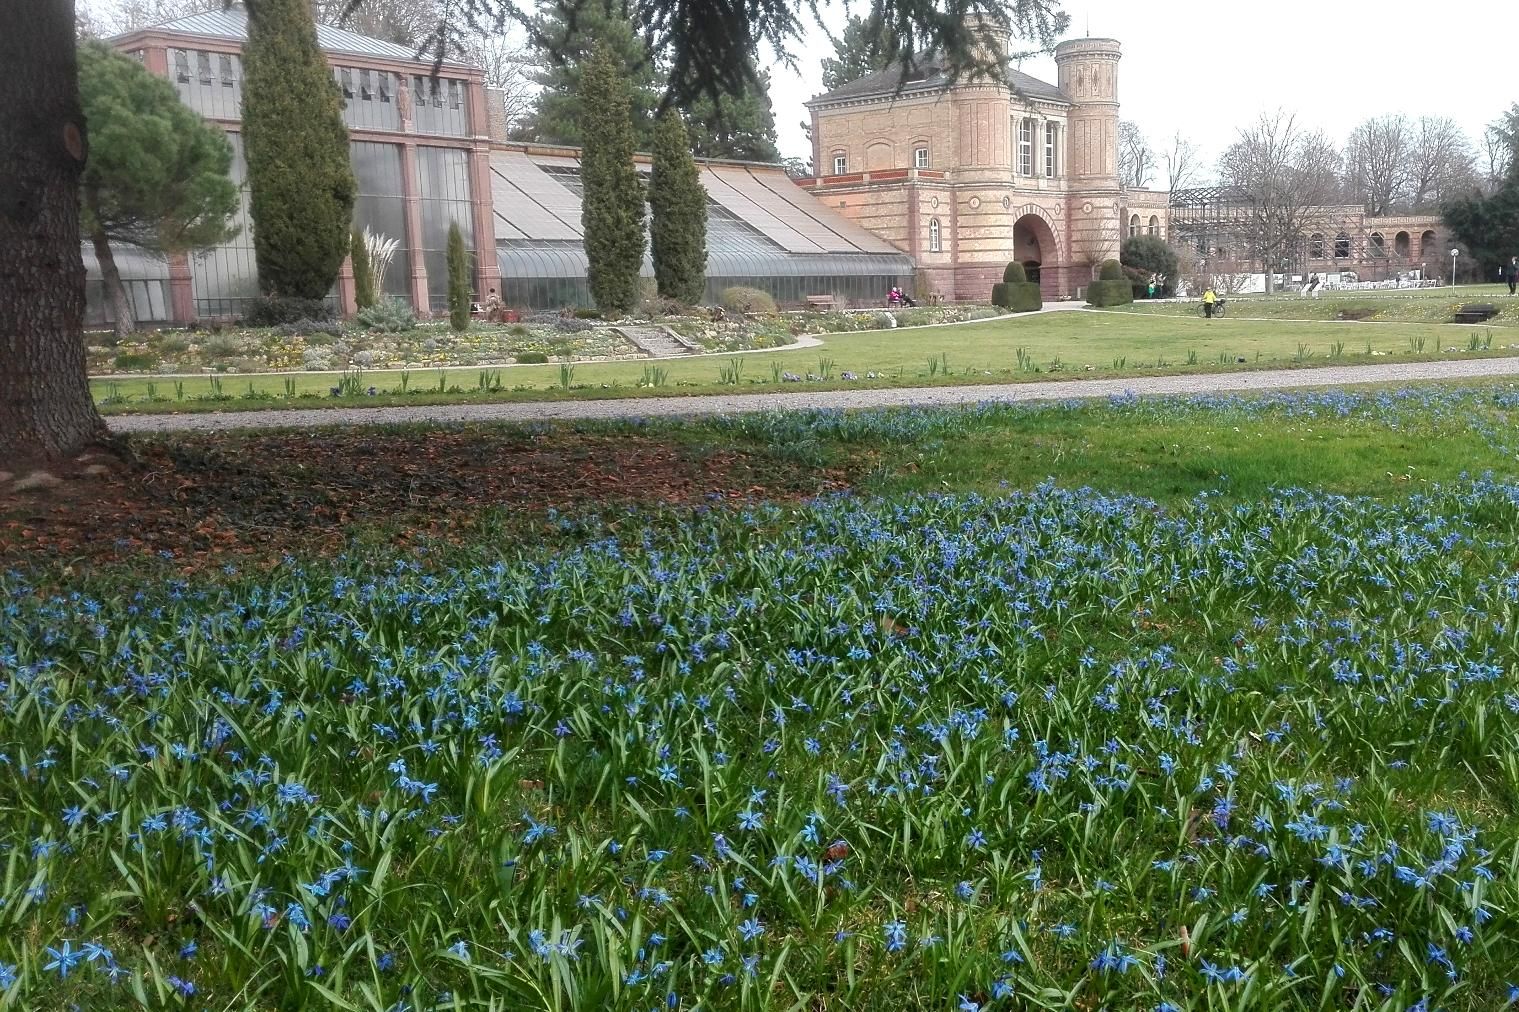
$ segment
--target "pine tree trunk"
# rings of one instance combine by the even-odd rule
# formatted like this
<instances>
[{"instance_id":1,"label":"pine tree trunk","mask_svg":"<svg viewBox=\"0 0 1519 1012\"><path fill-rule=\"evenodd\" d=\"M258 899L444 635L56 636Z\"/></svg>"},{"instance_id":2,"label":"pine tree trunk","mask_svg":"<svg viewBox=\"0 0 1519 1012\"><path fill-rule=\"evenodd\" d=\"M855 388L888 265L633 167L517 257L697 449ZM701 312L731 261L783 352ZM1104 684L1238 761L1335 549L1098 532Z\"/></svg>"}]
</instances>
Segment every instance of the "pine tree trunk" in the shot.
<instances>
[{"instance_id":1,"label":"pine tree trunk","mask_svg":"<svg viewBox=\"0 0 1519 1012\"><path fill-rule=\"evenodd\" d=\"M84 121L79 102L73 0L47 0L41 3L5 2L0 9L0 141L0 263L0 464L65 457L108 435L89 393L83 337L84 271L80 248L79 180L85 157Z\"/></svg>"},{"instance_id":2,"label":"pine tree trunk","mask_svg":"<svg viewBox=\"0 0 1519 1012\"><path fill-rule=\"evenodd\" d=\"M117 338L125 338L136 332L135 310L122 281L108 240L102 232L96 231L91 237L97 261L100 266L105 292L112 308L114 332Z\"/></svg>"}]
</instances>

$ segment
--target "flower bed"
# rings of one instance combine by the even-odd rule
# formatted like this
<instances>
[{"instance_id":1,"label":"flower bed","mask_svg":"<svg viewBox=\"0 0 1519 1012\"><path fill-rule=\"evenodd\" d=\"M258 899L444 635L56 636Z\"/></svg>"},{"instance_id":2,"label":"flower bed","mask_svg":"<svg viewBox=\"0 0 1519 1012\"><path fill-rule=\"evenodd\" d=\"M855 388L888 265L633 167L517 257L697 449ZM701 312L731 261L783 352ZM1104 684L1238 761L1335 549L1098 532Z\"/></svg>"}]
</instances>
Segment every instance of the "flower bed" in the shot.
<instances>
[{"instance_id":1,"label":"flower bed","mask_svg":"<svg viewBox=\"0 0 1519 1012\"><path fill-rule=\"evenodd\" d=\"M92 344L87 348L91 374L228 372L233 373L300 370L341 370L354 367L367 369L511 364L520 353L537 353L553 359L568 354L579 362L642 357L640 350L608 328L578 321L584 328L552 319L512 325L476 324L461 335L444 324L432 323L394 334L370 333L336 324L308 328L306 333L290 333L291 328L232 328L207 332L165 331L142 333L138 339L113 346Z\"/></svg>"}]
</instances>

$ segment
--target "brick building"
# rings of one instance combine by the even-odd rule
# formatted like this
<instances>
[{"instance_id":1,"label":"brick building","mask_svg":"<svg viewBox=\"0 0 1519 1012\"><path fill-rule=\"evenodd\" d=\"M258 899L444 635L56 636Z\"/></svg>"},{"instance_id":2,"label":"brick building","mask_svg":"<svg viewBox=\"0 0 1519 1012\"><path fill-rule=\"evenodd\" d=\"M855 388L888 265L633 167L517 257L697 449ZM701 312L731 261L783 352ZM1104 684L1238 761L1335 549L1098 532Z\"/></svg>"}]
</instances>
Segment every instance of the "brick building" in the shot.
<instances>
[{"instance_id":1,"label":"brick building","mask_svg":"<svg viewBox=\"0 0 1519 1012\"><path fill-rule=\"evenodd\" d=\"M1049 299L1074 295L1089 283L1099 262L1117 256L1127 221L1138 220L1141 230L1166 235L1166 195L1120 188L1117 163L1119 42L1087 37L1060 43L1055 52L1059 81L1054 85L1010 69L1005 80L982 78L950 84L944 68L931 59L905 82L893 68L850 82L809 102L817 177L802 182L822 202L892 242L918 263L920 284L947 298L985 300L1009 259L1021 261ZM982 34L997 56L1007 51L1008 34L987 30Z\"/></svg>"},{"instance_id":2,"label":"brick building","mask_svg":"<svg viewBox=\"0 0 1519 1012\"><path fill-rule=\"evenodd\" d=\"M316 34L343 96L352 164L359 186L353 224L398 241L399 247L383 276L383 294L407 302L423 317L446 306L446 243L450 225L457 222L475 259L475 299L494 287L513 305L540 309L589 304L581 222L579 149L507 142L502 106L476 67L444 63L434 81L432 64L407 48L320 24ZM699 170L708 194L708 300L732 284L766 289L781 302L797 304L809 295L830 294L845 302L877 303L890 286L912 284L913 261L884 240L824 207L789 180L782 166L703 159ZM210 250L160 259L120 246L113 250L137 318L151 324L239 317L259 293L241 138L242 49L248 29L245 11L235 5L113 38L110 43L174 84L183 102L226 132L234 151L232 174L241 191L235 239ZM83 243L89 324L108 323L110 311L91 243ZM354 308L352 269L346 262L330 298L345 314ZM637 157L637 168L648 172L648 157ZM647 256L642 273L653 276Z\"/></svg>"},{"instance_id":3,"label":"brick building","mask_svg":"<svg viewBox=\"0 0 1519 1012\"><path fill-rule=\"evenodd\" d=\"M409 302L424 313L446 305L446 244L450 224L457 222L471 251L495 248L490 199L490 130L482 71L466 65L444 64L434 80L431 66L404 47L321 24L317 34L345 100L344 119L349 129L351 158L359 188L354 224L396 239L401 244L384 277L384 292ZM140 319L186 322L198 319L237 316L258 293L241 132L242 49L247 33L246 11L236 6L187 17L111 39L112 46L141 60L149 70L171 80L186 105L225 130L234 152L232 175L241 192L237 237L230 243L193 256L177 255L166 262L139 254L122 257L123 275ZM86 247L90 317L100 323L106 313L92 251ZM477 291L496 285L493 257L475 257ZM353 278L346 263L333 297L344 307L353 305Z\"/></svg>"}]
</instances>

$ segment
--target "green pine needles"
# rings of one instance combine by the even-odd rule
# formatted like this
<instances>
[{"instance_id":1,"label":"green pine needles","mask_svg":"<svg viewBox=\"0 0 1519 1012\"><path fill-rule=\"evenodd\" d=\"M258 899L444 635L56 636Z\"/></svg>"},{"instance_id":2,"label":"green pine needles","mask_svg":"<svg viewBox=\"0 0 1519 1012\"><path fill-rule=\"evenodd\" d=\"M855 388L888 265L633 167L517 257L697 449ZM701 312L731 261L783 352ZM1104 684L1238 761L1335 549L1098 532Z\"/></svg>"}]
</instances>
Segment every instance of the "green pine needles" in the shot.
<instances>
[{"instance_id":1,"label":"green pine needles","mask_svg":"<svg viewBox=\"0 0 1519 1012\"><path fill-rule=\"evenodd\" d=\"M587 65L582 81L587 128L582 156L584 244L588 262L588 284L593 302L605 313L622 313L632 308L637 298L637 284L645 247L643 187L633 164L634 144L630 113L629 87L606 46L598 43Z\"/></svg>"},{"instance_id":2,"label":"green pine needles","mask_svg":"<svg viewBox=\"0 0 1519 1012\"><path fill-rule=\"evenodd\" d=\"M466 250L462 233L457 223L451 223L449 231L447 251L448 287L448 302L451 328L458 333L469 329L471 318L471 305L470 256Z\"/></svg>"},{"instance_id":3,"label":"green pine needles","mask_svg":"<svg viewBox=\"0 0 1519 1012\"><path fill-rule=\"evenodd\" d=\"M354 276L356 309L362 310L373 306L376 301L375 280L367 246L361 233L356 230L351 233L350 248L351 268Z\"/></svg>"},{"instance_id":4,"label":"green pine needles","mask_svg":"<svg viewBox=\"0 0 1519 1012\"><path fill-rule=\"evenodd\" d=\"M250 189L254 247L260 286L265 294L318 300L327 297L350 246L350 226L357 188L350 161L347 130L342 120L342 97L319 46L308 0L260 0L248 6L248 42L245 50L242 124Z\"/></svg>"},{"instance_id":5,"label":"green pine needles","mask_svg":"<svg viewBox=\"0 0 1519 1012\"><path fill-rule=\"evenodd\" d=\"M687 130L680 116L672 110L660 115L655 128L652 172L648 200L652 212L651 231L653 265L659 295L686 305L696 305L705 291L707 196L691 153Z\"/></svg>"}]
</instances>

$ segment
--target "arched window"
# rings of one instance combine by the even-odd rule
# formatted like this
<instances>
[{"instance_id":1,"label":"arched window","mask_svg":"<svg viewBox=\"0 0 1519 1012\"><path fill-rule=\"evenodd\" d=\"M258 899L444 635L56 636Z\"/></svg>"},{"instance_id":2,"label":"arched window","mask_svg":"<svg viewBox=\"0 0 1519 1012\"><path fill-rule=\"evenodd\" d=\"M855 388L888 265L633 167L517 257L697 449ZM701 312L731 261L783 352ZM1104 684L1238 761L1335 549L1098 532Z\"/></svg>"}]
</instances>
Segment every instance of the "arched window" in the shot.
<instances>
[{"instance_id":1,"label":"arched window","mask_svg":"<svg viewBox=\"0 0 1519 1012\"><path fill-rule=\"evenodd\" d=\"M1136 214L1132 214L1129 223L1129 236L1133 237L1140 234L1140 217Z\"/></svg>"},{"instance_id":2,"label":"arched window","mask_svg":"<svg viewBox=\"0 0 1519 1012\"><path fill-rule=\"evenodd\" d=\"M941 227L938 218L932 218L929 223L928 230L928 244L929 252L934 252L936 253L941 251Z\"/></svg>"},{"instance_id":3,"label":"arched window","mask_svg":"<svg viewBox=\"0 0 1519 1012\"><path fill-rule=\"evenodd\" d=\"M843 154L836 154L833 159L833 175L844 175L847 171L847 156Z\"/></svg>"},{"instance_id":4,"label":"arched window","mask_svg":"<svg viewBox=\"0 0 1519 1012\"><path fill-rule=\"evenodd\" d=\"M1320 260L1324 259L1326 255L1325 236L1321 233L1315 233L1311 236L1309 255L1311 259Z\"/></svg>"},{"instance_id":5,"label":"arched window","mask_svg":"<svg viewBox=\"0 0 1519 1012\"><path fill-rule=\"evenodd\" d=\"M1386 255L1385 246L1385 240L1382 234L1373 232L1370 237L1370 252L1373 256L1382 257Z\"/></svg>"},{"instance_id":6,"label":"arched window","mask_svg":"<svg viewBox=\"0 0 1519 1012\"><path fill-rule=\"evenodd\" d=\"M1147 231L1149 235L1154 236L1159 235L1159 221L1158 216L1152 215L1149 219Z\"/></svg>"},{"instance_id":7,"label":"arched window","mask_svg":"<svg viewBox=\"0 0 1519 1012\"><path fill-rule=\"evenodd\" d=\"M1334 259L1347 259L1350 257L1351 245L1350 237L1345 232L1341 232L1336 237L1334 243Z\"/></svg>"}]
</instances>

